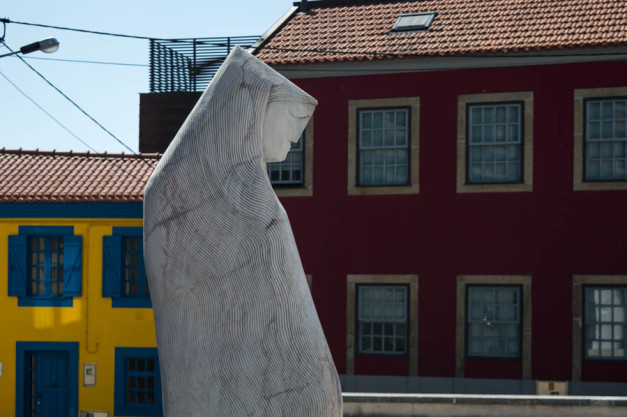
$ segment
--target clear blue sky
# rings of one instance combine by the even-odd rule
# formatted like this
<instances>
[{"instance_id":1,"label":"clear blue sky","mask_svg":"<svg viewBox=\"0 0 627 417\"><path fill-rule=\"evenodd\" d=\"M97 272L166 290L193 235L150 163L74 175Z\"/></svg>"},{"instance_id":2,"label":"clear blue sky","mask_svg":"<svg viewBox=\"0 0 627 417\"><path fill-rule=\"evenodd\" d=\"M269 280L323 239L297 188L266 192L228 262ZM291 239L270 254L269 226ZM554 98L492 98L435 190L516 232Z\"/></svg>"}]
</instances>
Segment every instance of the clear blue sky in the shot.
<instances>
[{"instance_id":1,"label":"clear blue sky","mask_svg":"<svg viewBox=\"0 0 627 417\"><path fill-rule=\"evenodd\" d=\"M261 35L292 6L292 1L286 0L180 0L176 1L116 0L101 2L77 0L43 1L5 1L0 8L0 16L18 21L162 38L178 38L224 36ZM32 59L27 61L114 134L137 152L139 127L139 93L148 92L149 74L148 41L117 38L12 24L7 24L5 42L14 50L29 43L48 37L56 37L60 42L60 49L54 55L36 52L26 56L34 57L132 63L147 65L134 67L61 62ZM0 75L0 148L87 151L87 147L74 138L21 94L4 78ZM126 150L69 103L19 60L14 57L0 58L0 71L40 105L97 151L121 152ZM0 45L0 55L9 51Z\"/></svg>"}]
</instances>

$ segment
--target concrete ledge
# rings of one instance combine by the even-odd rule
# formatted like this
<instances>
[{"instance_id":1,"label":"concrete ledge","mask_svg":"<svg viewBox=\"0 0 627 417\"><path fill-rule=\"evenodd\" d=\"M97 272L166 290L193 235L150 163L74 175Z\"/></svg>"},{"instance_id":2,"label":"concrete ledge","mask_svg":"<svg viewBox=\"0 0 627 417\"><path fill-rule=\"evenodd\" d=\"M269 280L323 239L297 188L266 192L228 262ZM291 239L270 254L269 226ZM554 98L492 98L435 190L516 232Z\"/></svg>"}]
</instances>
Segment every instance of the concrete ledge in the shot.
<instances>
[{"instance_id":1,"label":"concrete ledge","mask_svg":"<svg viewBox=\"0 0 627 417\"><path fill-rule=\"evenodd\" d=\"M472 417L488 416L511 417L550 417L559 416L580 417L623 416L627 415L627 397L543 396L513 395L473 395L451 394L382 394L360 393L344 393L343 397L344 403L344 417L392 417L401 416L424 417Z\"/></svg>"}]
</instances>

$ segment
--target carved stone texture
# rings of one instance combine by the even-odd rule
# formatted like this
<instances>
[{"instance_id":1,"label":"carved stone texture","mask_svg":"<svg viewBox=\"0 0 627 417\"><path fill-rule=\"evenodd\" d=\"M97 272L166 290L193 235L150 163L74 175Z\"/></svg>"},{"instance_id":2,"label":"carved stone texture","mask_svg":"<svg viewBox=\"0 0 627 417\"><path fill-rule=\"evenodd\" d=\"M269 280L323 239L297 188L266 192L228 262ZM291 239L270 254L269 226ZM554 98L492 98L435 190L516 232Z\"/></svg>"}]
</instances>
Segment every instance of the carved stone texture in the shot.
<instances>
[{"instance_id":1,"label":"carved stone texture","mask_svg":"<svg viewBox=\"0 0 627 417\"><path fill-rule=\"evenodd\" d=\"M311 297L287 215L274 193L266 173L265 161L280 158L290 141L296 140L313 111L316 101L285 78L243 50L236 48L228 57L165 153L146 186L144 207L145 259L154 311L163 388L164 412L166 417L229 416L341 417L342 413L341 393L338 376ZM282 132L283 140L262 136Z\"/></svg>"}]
</instances>

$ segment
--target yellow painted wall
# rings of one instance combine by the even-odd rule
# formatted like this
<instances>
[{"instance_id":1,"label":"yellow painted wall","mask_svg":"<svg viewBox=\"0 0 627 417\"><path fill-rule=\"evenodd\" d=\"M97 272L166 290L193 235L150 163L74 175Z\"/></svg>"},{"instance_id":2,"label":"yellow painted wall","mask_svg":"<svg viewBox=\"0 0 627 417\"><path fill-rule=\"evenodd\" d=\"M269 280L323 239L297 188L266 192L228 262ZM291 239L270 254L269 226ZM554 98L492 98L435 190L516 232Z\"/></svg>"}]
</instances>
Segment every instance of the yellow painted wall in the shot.
<instances>
[{"instance_id":1,"label":"yellow painted wall","mask_svg":"<svg viewBox=\"0 0 627 417\"><path fill-rule=\"evenodd\" d=\"M0 378L0 417L15 417L16 367L16 341L79 342L79 410L107 410L113 417L114 391L114 373L115 347L156 347L153 311L146 308L112 308L111 298L102 298L102 237L112 233L112 227L142 227L142 219L0 219L0 360L3 364L3 372ZM74 226L74 234L83 236L82 297L74 298L73 307L17 307L17 297L8 297L8 236L17 234L20 225ZM82 363L97 363L97 385L93 387L83 387Z\"/></svg>"}]
</instances>

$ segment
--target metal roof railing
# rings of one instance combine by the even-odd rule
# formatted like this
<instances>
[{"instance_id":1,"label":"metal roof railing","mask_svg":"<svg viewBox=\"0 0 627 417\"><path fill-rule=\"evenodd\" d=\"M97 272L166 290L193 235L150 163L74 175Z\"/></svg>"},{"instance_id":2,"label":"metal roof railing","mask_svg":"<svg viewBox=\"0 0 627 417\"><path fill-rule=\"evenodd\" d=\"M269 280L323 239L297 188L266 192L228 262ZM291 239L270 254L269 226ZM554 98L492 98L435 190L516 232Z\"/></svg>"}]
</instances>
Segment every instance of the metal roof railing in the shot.
<instances>
[{"instance_id":1,"label":"metal roof railing","mask_svg":"<svg viewBox=\"0 0 627 417\"><path fill-rule=\"evenodd\" d=\"M221 37L165 40L150 40L150 93L183 91L187 92L203 91L207 86L233 47L238 45L245 49L251 47L259 37L255 36L242 36L238 37Z\"/></svg>"}]
</instances>

